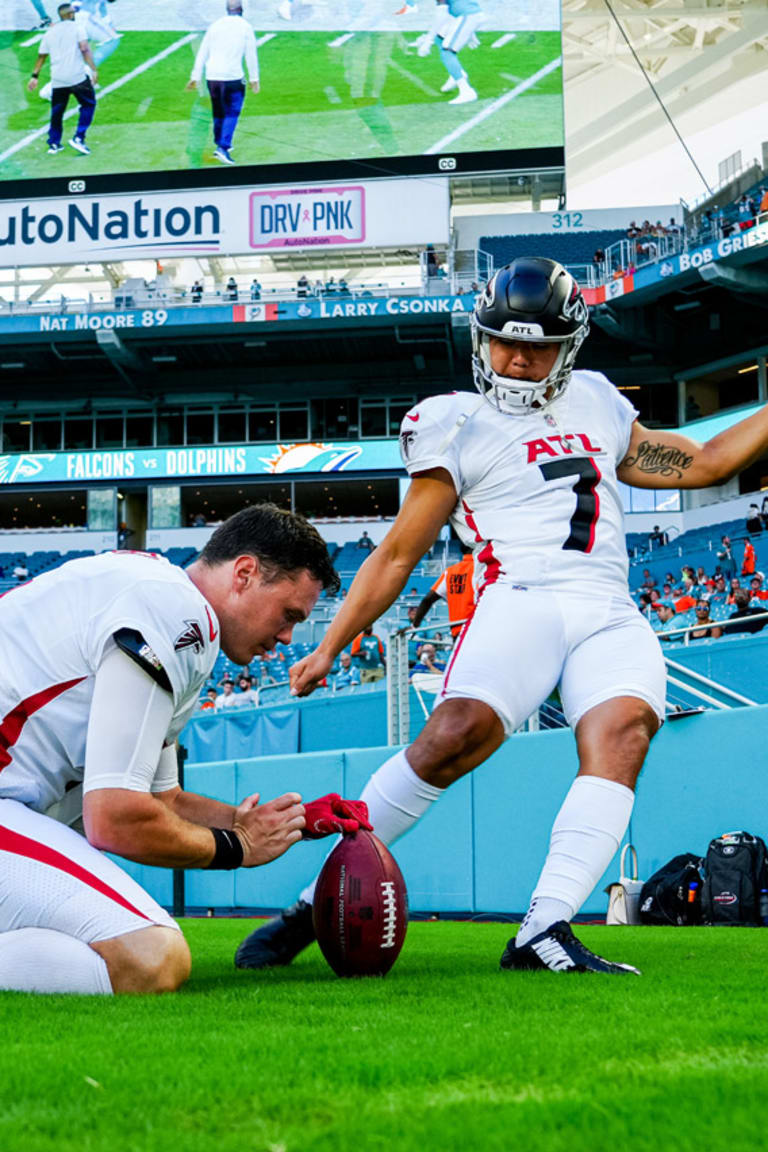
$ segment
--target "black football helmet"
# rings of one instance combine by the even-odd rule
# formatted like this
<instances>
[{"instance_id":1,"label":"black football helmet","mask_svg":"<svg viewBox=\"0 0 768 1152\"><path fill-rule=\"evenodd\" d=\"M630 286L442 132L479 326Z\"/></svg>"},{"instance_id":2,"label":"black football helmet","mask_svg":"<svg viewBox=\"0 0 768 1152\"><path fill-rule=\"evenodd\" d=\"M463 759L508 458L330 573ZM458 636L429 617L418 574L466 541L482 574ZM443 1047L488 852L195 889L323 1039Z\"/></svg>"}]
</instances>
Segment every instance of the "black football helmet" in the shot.
<instances>
[{"instance_id":1,"label":"black football helmet","mask_svg":"<svg viewBox=\"0 0 768 1152\"><path fill-rule=\"evenodd\" d=\"M478 298L471 319L473 376L475 385L483 396L497 409L508 414L525 414L543 409L553 402L567 387L577 353L589 330L587 306L575 280L563 266L554 260L528 257L517 259L496 272ZM558 356L550 373L544 380L536 382L508 378L495 373L491 368L490 337L502 340L559 344Z\"/></svg>"}]
</instances>

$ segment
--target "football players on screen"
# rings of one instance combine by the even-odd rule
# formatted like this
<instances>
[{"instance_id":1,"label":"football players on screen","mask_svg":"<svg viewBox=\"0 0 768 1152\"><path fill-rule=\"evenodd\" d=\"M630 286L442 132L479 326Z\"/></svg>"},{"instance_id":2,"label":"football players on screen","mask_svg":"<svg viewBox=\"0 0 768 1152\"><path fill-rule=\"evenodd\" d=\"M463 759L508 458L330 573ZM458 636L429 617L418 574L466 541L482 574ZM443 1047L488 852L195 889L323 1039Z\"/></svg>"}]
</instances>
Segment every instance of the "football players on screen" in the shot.
<instances>
[{"instance_id":1,"label":"football players on screen","mask_svg":"<svg viewBox=\"0 0 768 1152\"><path fill-rule=\"evenodd\" d=\"M295 791L263 804L255 794L232 806L179 788L174 740L196 709L220 648L239 666L289 640L295 624L308 616L322 588L339 589L323 538L302 518L267 504L242 510L215 530L199 558L184 571L148 553L115 552L72 561L17 587L0 600L0 979L0 989L52 993L162 992L176 989L189 975L189 951L177 924L106 852L150 866L217 869L258 866L277 858L299 839L367 825L363 806L332 796L304 805Z\"/></svg>"},{"instance_id":2,"label":"football players on screen","mask_svg":"<svg viewBox=\"0 0 768 1152\"><path fill-rule=\"evenodd\" d=\"M338 652L386 610L402 591L414 566L434 542L447 518L475 559L475 611L456 642L433 713L418 738L375 771L362 794L378 837L389 845L410 829L453 782L479 765L559 687L563 709L576 738L580 769L556 817L545 861L524 922L501 956L501 968L633 974L637 969L596 956L576 939L569 924L598 882L622 840L632 811L635 784L651 740L664 719L665 668L657 639L629 596L623 517L618 481L643 488L697 488L718 484L767 451L768 407L702 445L680 434L643 428L633 407L601 373L574 369L577 353L588 332L588 311L573 277L554 260L521 258L496 273L479 298L472 320L474 382L481 395L463 392L426 399L404 416L400 450L412 483L393 527L361 567L340 610L317 649L290 670L293 691L306 695L326 676ZM286 964L313 939L310 884L297 903L242 942L235 962L244 969Z\"/></svg>"}]
</instances>

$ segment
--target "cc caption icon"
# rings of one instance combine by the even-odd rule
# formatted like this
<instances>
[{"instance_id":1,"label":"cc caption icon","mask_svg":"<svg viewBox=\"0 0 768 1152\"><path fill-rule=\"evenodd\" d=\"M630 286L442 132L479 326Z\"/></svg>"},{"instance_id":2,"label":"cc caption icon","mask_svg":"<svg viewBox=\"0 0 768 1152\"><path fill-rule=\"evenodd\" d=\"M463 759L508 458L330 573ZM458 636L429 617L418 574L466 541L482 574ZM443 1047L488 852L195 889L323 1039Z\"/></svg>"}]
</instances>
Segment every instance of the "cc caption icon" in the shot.
<instances>
[{"instance_id":1,"label":"cc caption icon","mask_svg":"<svg viewBox=\"0 0 768 1152\"><path fill-rule=\"evenodd\" d=\"M86 187L86 182L83 180L73 180L68 182L68 191L73 194L85 192Z\"/></svg>"},{"instance_id":2,"label":"cc caption icon","mask_svg":"<svg viewBox=\"0 0 768 1152\"><path fill-rule=\"evenodd\" d=\"M438 166L440 171L454 171L457 166L457 162L455 158L451 157L443 157L439 159Z\"/></svg>"}]
</instances>

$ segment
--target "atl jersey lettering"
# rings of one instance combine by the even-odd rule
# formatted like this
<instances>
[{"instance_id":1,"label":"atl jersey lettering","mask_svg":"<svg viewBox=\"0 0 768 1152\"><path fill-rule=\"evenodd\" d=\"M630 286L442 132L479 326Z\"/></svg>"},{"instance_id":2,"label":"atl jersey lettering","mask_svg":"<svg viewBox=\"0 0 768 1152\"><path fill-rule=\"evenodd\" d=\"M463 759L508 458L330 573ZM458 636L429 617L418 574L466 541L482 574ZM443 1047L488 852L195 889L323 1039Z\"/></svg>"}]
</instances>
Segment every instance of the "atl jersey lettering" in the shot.
<instances>
[{"instance_id":1,"label":"atl jersey lettering","mask_svg":"<svg viewBox=\"0 0 768 1152\"><path fill-rule=\"evenodd\" d=\"M82 781L87 729L96 671L115 631L125 628L139 631L171 682L174 710L165 743L172 742L196 708L200 690L210 673L219 650L218 624L210 606L183 570L149 554L116 552L69 562L0 597L0 798L13 798L41 812L62 797L69 783Z\"/></svg>"},{"instance_id":2,"label":"atl jersey lettering","mask_svg":"<svg viewBox=\"0 0 768 1152\"><path fill-rule=\"evenodd\" d=\"M463 392L426 399L405 415L401 430L401 455L411 477L429 469L444 468L450 473L459 497L450 521L462 541L476 553L478 587L499 580L519 585L627 595L627 561L622 508L615 470L626 455L636 411L601 373L578 371L564 394L544 411L516 417L502 413L474 394Z\"/></svg>"}]
</instances>

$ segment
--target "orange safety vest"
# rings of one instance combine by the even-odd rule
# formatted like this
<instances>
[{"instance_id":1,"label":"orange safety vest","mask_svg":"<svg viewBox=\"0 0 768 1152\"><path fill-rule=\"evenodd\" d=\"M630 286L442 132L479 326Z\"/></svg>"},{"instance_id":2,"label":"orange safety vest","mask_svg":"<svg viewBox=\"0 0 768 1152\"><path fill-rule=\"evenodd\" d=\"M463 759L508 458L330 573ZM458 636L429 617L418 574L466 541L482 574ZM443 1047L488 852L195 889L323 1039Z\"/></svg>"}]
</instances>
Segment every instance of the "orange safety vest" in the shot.
<instances>
[{"instance_id":1,"label":"orange safety vest","mask_svg":"<svg viewBox=\"0 0 768 1152\"><path fill-rule=\"evenodd\" d=\"M474 607L474 590L472 581L474 566L472 553L463 556L461 561L447 568L433 586L431 591L445 598L448 606L449 618L450 622L463 620L471 617ZM461 625L451 625L452 636L456 636L461 631ZM438 590L444 581L444 590Z\"/></svg>"}]
</instances>

